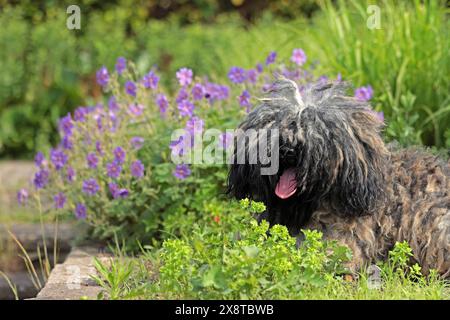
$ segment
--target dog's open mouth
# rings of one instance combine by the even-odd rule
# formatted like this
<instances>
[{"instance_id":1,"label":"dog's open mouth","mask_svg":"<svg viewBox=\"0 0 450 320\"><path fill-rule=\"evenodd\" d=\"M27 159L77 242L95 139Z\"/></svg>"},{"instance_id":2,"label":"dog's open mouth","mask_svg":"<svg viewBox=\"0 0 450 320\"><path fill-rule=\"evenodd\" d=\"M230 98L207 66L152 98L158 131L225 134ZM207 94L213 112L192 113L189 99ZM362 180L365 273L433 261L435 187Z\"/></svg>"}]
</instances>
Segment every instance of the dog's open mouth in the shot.
<instances>
[{"instance_id":1,"label":"dog's open mouth","mask_svg":"<svg viewBox=\"0 0 450 320\"><path fill-rule=\"evenodd\" d=\"M285 169L279 180L275 189L275 193L278 197L282 199L286 199L293 195L296 192L297 188L296 174L294 168Z\"/></svg>"}]
</instances>

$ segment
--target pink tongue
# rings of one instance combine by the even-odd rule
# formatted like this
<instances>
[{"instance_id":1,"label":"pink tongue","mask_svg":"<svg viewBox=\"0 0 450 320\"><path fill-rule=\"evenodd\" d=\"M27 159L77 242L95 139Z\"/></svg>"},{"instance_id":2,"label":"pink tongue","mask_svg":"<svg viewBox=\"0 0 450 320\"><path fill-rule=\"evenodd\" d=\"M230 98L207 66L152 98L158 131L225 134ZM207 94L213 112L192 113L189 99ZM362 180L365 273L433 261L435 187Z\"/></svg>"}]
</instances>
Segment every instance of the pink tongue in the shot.
<instances>
[{"instance_id":1,"label":"pink tongue","mask_svg":"<svg viewBox=\"0 0 450 320\"><path fill-rule=\"evenodd\" d=\"M296 176L295 171L293 168L289 168L284 171L280 178L275 190L275 194L280 198L282 199L286 199L293 195L296 192L297 188Z\"/></svg>"}]
</instances>

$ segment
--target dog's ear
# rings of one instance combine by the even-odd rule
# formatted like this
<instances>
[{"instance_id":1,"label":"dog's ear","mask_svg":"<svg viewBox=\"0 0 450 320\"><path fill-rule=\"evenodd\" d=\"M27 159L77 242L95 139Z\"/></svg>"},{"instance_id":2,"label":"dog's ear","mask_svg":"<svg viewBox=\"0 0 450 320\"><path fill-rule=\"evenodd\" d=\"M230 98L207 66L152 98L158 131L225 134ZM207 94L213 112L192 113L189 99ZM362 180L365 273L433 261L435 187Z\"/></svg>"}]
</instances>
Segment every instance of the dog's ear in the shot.
<instances>
[{"instance_id":1,"label":"dog's ear","mask_svg":"<svg viewBox=\"0 0 450 320\"><path fill-rule=\"evenodd\" d=\"M383 202L385 194L385 186L386 164L388 152L381 137L380 132L383 124L378 118L375 112L368 110L351 110L348 114L345 138L340 139L340 143L336 145L339 155L338 159L335 164L340 167L337 176L336 183L331 194L332 198L331 205L344 215L358 216L375 212Z\"/></svg>"}]
</instances>

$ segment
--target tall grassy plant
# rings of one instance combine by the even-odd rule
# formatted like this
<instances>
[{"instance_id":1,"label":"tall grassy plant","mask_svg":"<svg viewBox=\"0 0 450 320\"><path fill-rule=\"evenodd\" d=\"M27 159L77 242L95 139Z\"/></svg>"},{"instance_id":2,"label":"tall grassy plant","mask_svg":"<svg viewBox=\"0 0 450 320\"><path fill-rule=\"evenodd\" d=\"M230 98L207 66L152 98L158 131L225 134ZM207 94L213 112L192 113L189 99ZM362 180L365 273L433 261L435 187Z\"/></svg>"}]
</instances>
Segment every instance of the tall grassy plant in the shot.
<instances>
[{"instance_id":1,"label":"tall grassy plant","mask_svg":"<svg viewBox=\"0 0 450 320\"><path fill-rule=\"evenodd\" d=\"M406 2L380 1L376 4L380 10L380 29L371 29L367 28L367 21L372 12L368 12L369 2L353 1L337 1L337 5L330 0L320 1L321 13L315 20L314 26L306 33L299 29L289 28L306 39L305 46L311 55L316 56L332 71L340 71L345 79L350 79L357 85L370 85L374 88L376 108L385 112L388 125L387 134L389 138L397 140L404 144L419 143L441 147L450 147L450 141L446 142L444 137L449 137L450 117L450 100L449 96L450 78L450 54L448 36L449 22L446 16L448 10L442 1L420 1Z\"/></svg>"}]
</instances>

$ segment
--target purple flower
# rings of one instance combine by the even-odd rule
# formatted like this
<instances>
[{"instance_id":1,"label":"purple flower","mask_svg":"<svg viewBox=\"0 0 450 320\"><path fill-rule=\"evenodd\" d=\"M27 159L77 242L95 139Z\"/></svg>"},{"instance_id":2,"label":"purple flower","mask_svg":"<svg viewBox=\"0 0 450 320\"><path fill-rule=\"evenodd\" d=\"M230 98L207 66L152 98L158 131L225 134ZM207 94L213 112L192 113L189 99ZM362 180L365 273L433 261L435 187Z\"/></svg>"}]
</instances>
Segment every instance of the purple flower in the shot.
<instances>
[{"instance_id":1,"label":"purple flower","mask_svg":"<svg viewBox=\"0 0 450 320\"><path fill-rule=\"evenodd\" d=\"M61 146L65 149L67 150L71 150L73 148L73 144L71 138L71 136L67 135L65 135L62 140L61 142Z\"/></svg>"},{"instance_id":2,"label":"purple flower","mask_svg":"<svg viewBox=\"0 0 450 320\"><path fill-rule=\"evenodd\" d=\"M66 195L65 197L64 193L61 192L54 196L55 209L62 209L64 207L66 200Z\"/></svg>"},{"instance_id":3,"label":"purple flower","mask_svg":"<svg viewBox=\"0 0 450 320\"><path fill-rule=\"evenodd\" d=\"M101 86L104 87L108 84L109 80L109 74L107 68L104 66L103 66L97 71L96 76L97 83Z\"/></svg>"},{"instance_id":4,"label":"purple flower","mask_svg":"<svg viewBox=\"0 0 450 320\"><path fill-rule=\"evenodd\" d=\"M148 89L156 89L158 85L159 79L159 77L152 71L151 70L148 74L143 77L142 82L143 86Z\"/></svg>"},{"instance_id":5,"label":"purple flower","mask_svg":"<svg viewBox=\"0 0 450 320\"><path fill-rule=\"evenodd\" d=\"M165 95L163 94L158 94L156 97L156 102L159 107L160 111L161 114L165 114L166 111L169 105L169 103Z\"/></svg>"},{"instance_id":6,"label":"purple flower","mask_svg":"<svg viewBox=\"0 0 450 320\"><path fill-rule=\"evenodd\" d=\"M185 88L184 87L180 89L177 96L176 101L178 103L179 103L187 99L188 99L189 95Z\"/></svg>"},{"instance_id":7,"label":"purple flower","mask_svg":"<svg viewBox=\"0 0 450 320\"><path fill-rule=\"evenodd\" d=\"M219 146L225 149L226 149L231 145L233 137L233 134L228 132L224 133L222 133L219 137Z\"/></svg>"},{"instance_id":8,"label":"purple flower","mask_svg":"<svg viewBox=\"0 0 450 320\"><path fill-rule=\"evenodd\" d=\"M119 110L119 106L118 104L115 96L111 96L108 101L108 105L109 111L113 112L117 112Z\"/></svg>"},{"instance_id":9,"label":"purple flower","mask_svg":"<svg viewBox=\"0 0 450 320\"><path fill-rule=\"evenodd\" d=\"M74 120L80 122L81 122L85 121L86 117L86 116L88 113L88 109L85 107L81 107L81 106L77 108L76 108L74 112Z\"/></svg>"},{"instance_id":10,"label":"purple flower","mask_svg":"<svg viewBox=\"0 0 450 320\"><path fill-rule=\"evenodd\" d=\"M274 51L270 52L266 59L266 65L268 65L274 63L276 59L277 55L278 54Z\"/></svg>"},{"instance_id":11,"label":"purple flower","mask_svg":"<svg viewBox=\"0 0 450 320\"><path fill-rule=\"evenodd\" d=\"M251 69L247 71L247 78L250 83L256 83L258 76L258 72L256 70L252 69Z\"/></svg>"},{"instance_id":12,"label":"purple flower","mask_svg":"<svg viewBox=\"0 0 450 320\"><path fill-rule=\"evenodd\" d=\"M141 116L143 112L144 108L144 106L140 104L135 103L131 103L133 104L130 104L128 109L131 115L137 116Z\"/></svg>"},{"instance_id":13,"label":"purple flower","mask_svg":"<svg viewBox=\"0 0 450 320\"><path fill-rule=\"evenodd\" d=\"M126 62L127 62L125 58L123 57L119 57L117 60L115 67L116 70L119 75L121 75L126 68L127 67Z\"/></svg>"},{"instance_id":14,"label":"purple flower","mask_svg":"<svg viewBox=\"0 0 450 320\"><path fill-rule=\"evenodd\" d=\"M120 147L116 147L113 152L114 154L114 158L116 163L121 164L123 164L125 160L126 154L123 148L119 146Z\"/></svg>"},{"instance_id":15,"label":"purple flower","mask_svg":"<svg viewBox=\"0 0 450 320\"><path fill-rule=\"evenodd\" d=\"M263 65L260 63L259 62L256 66L256 69L258 73L262 73L263 71Z\"/></svg>"},{"instance_id":16,"label":"purple flower","mask_svg":"<svg viewBox=\"0 0 450 320\"><path fill-rule=\"evenodd\" d=\"M110 192L114 199L119 198L119 197L124 198L128 196L129 195L129 191L127 189L123 188L119 188L117 184L115 183L109 183L109 188Z\"/></svg>"},{"instance_id":17,"label":"purple flower","mask_svg":"<svg viewBox=\"0 0 450 320\"><path fill-rule=\"evenodd\" d=\"M95 146L96 144L96 150L100 156L103 156L104 154L101 144L101 142L100 141L96 141Z\"/></svg>"},{"instance_id":18,"label":"purple flower","mask_svg":"<svg viewBox=\"0 0 450 320\"><path fill-rule=\"evenodd\" d=\"M173 156L182 156L187 148L186 143L184 136L180 136L178 139L170 142L169 147L171 150L172 157Z\"/></svg>"},{"instance_id":19,"label":"purple flower","mask_svg":"<svg viewBox=\"0 0 450 320\"><path fill-rule=\"evenodd\" d=\"M224 100L228 99L229 95L229 87L222 85L211 83L207 83L205 87L205 98L209 99L210 102L214 102L216 100Z\"/></svg>"},{"instance_id":20,"label":"purple flower","mask_svg":"<svg viewBox=\"0 0 450 320\"><path fill-rule=\"evenodd\" d=\"M75 170L71 167L69 166L66 171L67 177L68 182L70 183L74 181L76 176L75 174Z\"/></svg>"},{"instance_id":21,"label":"purple flower","mask_svg":"<svg viewBox=\"0 0 450 320\"><path fill-rule=\"evenodd\" d=\"M371 99L373 95L373 90L371 86L369 85L365 87L364 86L356 89L355 92L355 96L358 100L363 101L367 101Z\"/></svg>"},{"instance_id":22,"label":"purple flower","mask_svg":"<svg viewBox=\"0 0 450 320\"><path fill-rule=\"evenodd\" d=\"M68 159L67 155L62 151L58 149L52 149L50 153L50 159L53 164L54 165L56 170L59 170L64 167L65 164L67 163Z\"/></svg>"},{"instance_id":23,"label":"purple flower","mask_svg":"<svg viewBox=\"0 0 450 320\"><path fill-rule=\"evenodd\" d=\"M246 79L246 74L244 69L239 67L231 67L229 72L228 74L228 78L229 78L231 82L238 84L244 82Z\"/></svg>"},{"instance_id":24,"label":"purple flower","mask_svg":"<svg viewBox=\"0 0 450 320\"><path fill-rule=\"evenodd\" d=\"M65 135L71 135L72 133L73 125L74 127L70 112L66 116L61 118L58 125L61 133Z\"/></svg>"},{"instance_id":25,"label":"purple flower","mask_svg":"<svg viewBox=\"0 0 450 320\"><path fill-rule=\"evenodd\" d=\"M85 219L87 217L87 213L86 206L84 204L80 203L79 202L76 206L75 211L75 215L77 219Z\"/></svg>"},{"instance_id":26,"label":"purple flower","mask_svg":"<svg viewBox=\"0 0 450 320\"><path fill-rule=\"evenodd\" d=\"M204 120L201 119L196 116L191 117L186 123L186 125L185 129L192 135L199 133L201 133L203 130L204 124Z\"/></svg>"},{"instance_id":27,"label":"purple flower","mask_svg":"<svg viewBox=\"0 0 450 320\"><path fill-rule=\"evenodd\" d=\"M298 48L293 50L291 58L291 61L300 66L302 65L306 62L307 58L305 53L302 49Z\"/></svg>"},{"instance_id":28,"label":"purple flower","mask_svg":"<svg viewBox=\"0 0 450 320\"><path fill-rule=\"evenodd\" d=\"M181 68L180 70L176 72L176 76L178 80L180 85L184 87L185 86L189 85L192 81L193 73L191 69L185 68Z\"/></svg>"},{"instance_id":29,"label":"purple flower","mask_svg":"<svg viewBox=\"0 0 450 320\"><path fill-rule=\"evenodd\" d=\"M88 154L86 158L87 162L89 168L94 169L96 169L98 164L98 159L96 155L96 154L91 152L91 153Z\"/></svg>"},{"instance_id":30,"label":"purple flower","mask_svg":"<svg viewBox=\"0 0 450 320\"><path fill-rule=\"evenodd\" d=\"M121 188L121 190L120 188L116 194L116 197L126 198L129 194L129 191L125 188Z\"/></svg>"},{"instance_id":31,"label":"purple flower","mask_svg":"<svg viewBox=\"0 0 450 320\"><path fill-rule=\"evenodd\" d=\"M183 100L178 104L178 108L181 116L186 116L191 117L193 113L195 107L193 103L192 103L188 100Z\"/></svg>"},{"instance_id":32,"label":"purple flower","mask_svg":"<svg viewBox=\"0 0 450 320\"><path fill-rule=\"evenodd\" d=\"M96 180L97 179L91 178L83 181L82 190L85 193L89 195L95 195L99 190L99 186Z\"/></svg>"},{"instance_id":33,"label":"purple flower","mask_svg":"<svg viewBox=\"0 0 450 320\"><path fill-rule=\"evenodd\" d=\"M173 175L178 179L182 180L190 176L191 172L189 165L184 164L181 164L177 165L173 172Z\"/></svg>"},{"instance_id":34,"label":"purple flower","mask_svg":"<svg viewBox=\"0 0 450 320\"><path fill-rule=\"evenodd\" d=\"M17 194L17 200L19 205L26 205L29 195L27 190L22 188L22 189L19 190Z\"/></svg>"},{"instance_id":35,"label":"purple flower","mask_svg":"<svg viewBox=\"0 0 450 320\"><path fill-rule=\"evenodd\" d=\"M114 162L110 163L109 162L106 166L107 171L107 175L112 178L118 178L120 175L122 169L120 165Z\"/></svg>"},{"instance_id":36,"label":"purple flower","mask_svg":"<svg viewBox=\"0 0 450 320\"><path fill-rule=\"evenodd\" d=\"M242 106L247 108L247 112L248 111L251 105L250 100L250 95L248 91L246 90L244 90L241 95L240 95L238 99L239 99L239 104Z\"/></svg>"},{"instance_id":37,"label":"purple flower","mask_svg":"<svg viewBox=\"0 0 450 320\"><path fill-rule=\"evenodd\" d=\"M341 82L342 80L342 76L340 72L337 74L337 79L336 77L337 82Z\"/></svg>"},{"instance_id":38,"label":"purple flower","mask_svg":"<svg viewBox=\"0 0 450 320\"><path fill-rule=\"evenodd\" d=\"M205 90L202 84L198 83L194 85L191 92L194 100L200 100L204 97L205 91Z\"/></svg>"},{"instance_id":39,"label":"purple flower","mask_svg":"<svg viewBox=\"0 0 450 320\"><path fill-rule=\"evenodd\" d=\"M138 150L142 148L144 142L144 138L137 136L131 138L130 142L132 146L135 150Z\"/></svg>"},{"instance_id":40,"label":"purple flower","mask_svg":"<svg viewBox=\"0 0 450 320\"><path fill-rule=\"evenodd\" d=\"M144 166L140 160L133 161L130 167L131 175L136 178L142 178L144 174Z\"/></svg>"},{"instance_id":41,"label":"purple flower","mask_svg":"<svg viewBox=\"0 0 450 320\"><path fill-rule=\"evenodd\" d=\"M136 96L136 88L137 90L136 84L132 81L127 81L125 84L125 89L126 93L134 97Z\"/></svg>"},{"instance_id":42,"label":"purple flower","mask_svg":"<svg viewBox=\"0 0 450 320\"><path fill-rule=\"evenodd\" d=\"M34 180L33 182L36 188L40 189L45 187L47 185L49 176L49 171L43 169L35 173Z\"/></svg>"},{"instance_id":43,"label":"purple flower","mask_svg":"<svg viewBox=\"0 0 450 320\"><path fill-rule=\"evenodd\" d=\"M41 152L37 152L34 159L35 164L37 167L41 167L45 165L45 161L46 162L44 154Z\"/></svg>"},{"instance_id":44,"label":"purple flower","mask_svg":"<svg viewBox=\"0 0 450 320\"><path fill-rule=\"evenodd\" d=\"M323 75L319 77L318 80L320 83L326 84L328 81L328 77L325 75Z\"/></svg>"}]
</instances>

